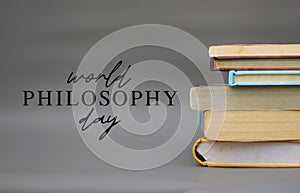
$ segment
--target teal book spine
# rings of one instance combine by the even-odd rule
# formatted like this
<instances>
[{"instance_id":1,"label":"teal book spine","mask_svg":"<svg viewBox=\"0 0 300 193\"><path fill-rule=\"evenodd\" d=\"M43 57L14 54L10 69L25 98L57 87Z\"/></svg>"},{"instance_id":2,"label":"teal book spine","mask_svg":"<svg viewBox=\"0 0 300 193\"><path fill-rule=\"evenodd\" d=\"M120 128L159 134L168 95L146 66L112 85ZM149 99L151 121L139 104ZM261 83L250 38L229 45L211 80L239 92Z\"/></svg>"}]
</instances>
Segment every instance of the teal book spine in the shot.
<instances>
[{"instance_id":1,"label":"teal book spine","mask_svg":"<svg viewBox=\"0 0 300 193\"><path fill-rule=\"evenodd\" d=\"M237 76L254 75L300 75L300 70L280 70L270 71L266 70L256 71L236 71L233 70L229 71L228 81L228 85L231 86L287 86L291 85L290 86L300 85L300 82L298 81L276 81L276 77L274 81L263 81L243 82L235 81L235 77Z\"/></svg>"}]
</instances>

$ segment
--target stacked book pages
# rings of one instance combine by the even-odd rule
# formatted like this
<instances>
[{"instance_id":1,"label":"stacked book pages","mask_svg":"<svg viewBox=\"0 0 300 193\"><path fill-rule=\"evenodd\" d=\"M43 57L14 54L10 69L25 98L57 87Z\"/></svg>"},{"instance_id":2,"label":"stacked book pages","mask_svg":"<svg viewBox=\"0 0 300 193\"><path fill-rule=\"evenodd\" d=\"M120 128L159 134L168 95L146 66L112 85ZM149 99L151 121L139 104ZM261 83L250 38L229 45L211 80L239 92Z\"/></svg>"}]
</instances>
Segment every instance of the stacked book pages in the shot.
<instances>
[{"instance_id":1,"label":"stacked book pages","mask_svg":"<svg viewBox=\"0 0 300 193\"><path fill-rule=\"evenodd\" d=\"M300 44L282 44L278 45L274 44L257 44L255 45L228 45L214 46L210 47L209 52L212 63L212 70L228 71L228 84L215 86L201 86L192 88L190 92L190 102L191 108L200 112L201 126L204 132L204 137L197 140L193 147L193 157L203 166L238 167L300 167L300 48ZM218 108L219 103L213 103L212 98L219 98L224 98L223 108Z\"/></svg>"}]
</instances>

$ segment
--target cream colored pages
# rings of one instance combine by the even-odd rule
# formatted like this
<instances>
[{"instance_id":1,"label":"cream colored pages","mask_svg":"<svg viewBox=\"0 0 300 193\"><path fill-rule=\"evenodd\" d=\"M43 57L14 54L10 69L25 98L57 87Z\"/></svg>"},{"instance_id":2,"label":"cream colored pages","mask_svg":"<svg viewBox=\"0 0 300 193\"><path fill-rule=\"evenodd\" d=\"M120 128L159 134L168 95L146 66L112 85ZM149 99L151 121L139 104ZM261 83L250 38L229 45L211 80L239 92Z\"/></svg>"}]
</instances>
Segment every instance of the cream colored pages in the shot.
<instances>
[{"instance_id":1,"label":"cream colored pages","mask_svg":"<svg viewBox=\"0 0 300 193\"><path fill-rule=\"evenodd\" d=\"M224 112L220 111L206 111L204 114L204 133L206 138L210 140L227 141L265 141L300 140L300 111L280 111L228 111ZM212 116L222 117L220 116L225 115L223 120L222 118L212 120Z\"/></svg>"}]
</instances>

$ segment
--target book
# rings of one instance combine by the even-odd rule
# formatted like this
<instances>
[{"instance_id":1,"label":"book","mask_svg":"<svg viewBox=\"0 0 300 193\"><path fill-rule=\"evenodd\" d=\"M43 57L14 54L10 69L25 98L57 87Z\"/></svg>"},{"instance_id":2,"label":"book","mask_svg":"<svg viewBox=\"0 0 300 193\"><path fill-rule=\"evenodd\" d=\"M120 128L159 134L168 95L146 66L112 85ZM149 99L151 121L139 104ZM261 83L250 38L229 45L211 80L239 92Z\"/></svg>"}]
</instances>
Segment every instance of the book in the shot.
<instances>
[{"instance_id":1,"label":"book","mask_svg":"<svg viewBox=\"0 0 300 193\"><path fill-rule=\"evenodd\" d=\"M215 70L300 70L300 44L242 44L238 45L231 45L211 46L209 49L209 54L212 59L212 69Z\"/></svg>"},{"instance_id":2,"label":"book","mask_svg":"<svg viewBox=\"0 0 300 193\"><path fill-rule=\"evenodd\" d=\"M300 58L295 57L293 58L242 58L229 59L231 58L223 59L214 58L210 61L212 61L212 69L215 70L222 70L226 71L231 70L300 70Z\"/></svg>"},{"instance_id":3,"label":"book","mask_svg":"<svg viewBox=\"0 0 300 193\"><path fill-rule=\"evenodd\" d=\"M300 44L254 44L250 45L242 44L240 45L228 45L214 46L210 47L209 52L212 63L212 70L224 70L229 71L228 75L228 85L202 86L191 88L190 93L190 104L191 108L198 111L198 126L203 129L204 137L197 140L194 145L192 151L194 158L203 166L234 167L300 167L300 90L298 86L300 85Z\"/></svg>"},{"instance_id":4,"label":"book","mask_svg":"<svg viewBox=\"0 0 300 193\"><path fill-rule=\"evenodd\" d=\"M195 110L199 110L203 111L208 110L228 110L226 111L235 110L300 110L300 88L297 86L265 86L243 87L216 86L215 86L200 86L191 88L190 93L190 107Z\"/></svg>"},{"instance_id":5,"label":"book","mask_svg":"<svg viewBox=\"0 0 300 193\"><path fill-rule=\"evenodd\" d=\"M230 72L229 70L228 81L228 85L231 86L265 86L284 85L300 85L300 70L295 70L283 71L285 70L269 71L237 71L231 70Z\"/></svg>"},{"instance_id":6,"label":"book","mask_svg":"<svg viewBox=\"0 0 300 193\"><path fill-rule=\"evenodd\" d=\"M276 111L208 111L204 112L203 121L204 135L208 140L225 141L238 141L242 142L255 141L280 141L284 140L287 141L296 140L300 140L300 111L286 111L278 110ZM215 117L213 120L213 115Z\"/></svg>"},{"instance_id":7,"label":"book","mask_svg":"<svg viewBox=\"0 0 300 193\"><path fill-rule=\"evenodd\" d=\"M199 138L195 143L192 149L192 153L195 159L199 164L203 166L220 167L271 167L276 168L296 167L300 167L300 145L299 141L295 141L265 142L228 142L210 141L204 138Z\"/></svg>"},{"instance_id":8,"label":"book","mask_svg":"<svg viewBox=\"0 0 300 193\"><path fill-rule=\"evenodd\" d=\"M209 49L209 56L213 58L217 58L221 59L228 58L273 58L284 57L288 58L299 57L300 55L300 44L237 44L235 45L227 45L211 46Z\"/></svg>"}]
</instances>

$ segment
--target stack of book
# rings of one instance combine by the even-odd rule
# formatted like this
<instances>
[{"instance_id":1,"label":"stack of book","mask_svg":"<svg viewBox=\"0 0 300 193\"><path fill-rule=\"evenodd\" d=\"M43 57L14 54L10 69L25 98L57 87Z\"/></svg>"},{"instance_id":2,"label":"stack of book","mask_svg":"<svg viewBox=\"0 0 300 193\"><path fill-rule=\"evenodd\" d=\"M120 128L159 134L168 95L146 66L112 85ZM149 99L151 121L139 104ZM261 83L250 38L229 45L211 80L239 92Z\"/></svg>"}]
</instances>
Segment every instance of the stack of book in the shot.
<instances>
[{"instance_id":1,"label":"stack of book","mask_svg":"<svg viewBox=\"0 0 300 193\"><path fill-rule=\"evenodd\" d=\"M274 45L276 44L261 44L259 45L230 45L214 46L210 47L209 52L212 63L212 70L228 71L228 84L219 86L201 86L192 88L190 94L190 102L191 108L202 112L201 116L202 122L201 126L204 132L204 137L197 140L193 148L193 154L195 159L203 166L242 167L300 167L300 71L300 45L296 44ZM212 97L217 98L223 97L225 101L224 108L218 108L219 103L212 104Z\"/></svg>"}]
</instances>

